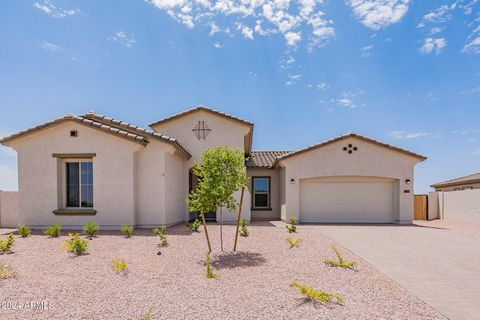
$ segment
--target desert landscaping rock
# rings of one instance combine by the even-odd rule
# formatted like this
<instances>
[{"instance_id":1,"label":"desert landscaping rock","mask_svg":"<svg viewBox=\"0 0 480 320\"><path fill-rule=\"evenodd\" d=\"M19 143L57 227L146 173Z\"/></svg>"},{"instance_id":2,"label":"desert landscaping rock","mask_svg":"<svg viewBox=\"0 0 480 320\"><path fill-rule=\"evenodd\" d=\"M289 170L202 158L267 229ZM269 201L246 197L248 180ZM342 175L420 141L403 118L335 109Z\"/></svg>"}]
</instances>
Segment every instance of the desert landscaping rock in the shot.
<instances>
[{"instance_id":1,"label":"desert landscaping rock","mask_svg":"<svg viewBox=\"0 0 480 320\"><path fill-rule=\"evenodd\" d=\"M302 239L300 246L294 250L289 249L285 224L280 222L267 222L249 225L251 236L239 239L238 252L219 252L219 225L211 225L209 231L214 250L212 254L212 266L218 278L209 280L205 276L205 258L206 244L202 227L200 233L191 233L183 224L168 229L169 246L162 249L161 260L157 255L158 238L148 230L136 230L133 238L125 238L118 232L100 232L94 241L90 241L86 256L73 256L60 246L66 237L66 231L58 238L49 238L36 232L24 239L18 238L12 255L0 255L0 263L10 265L17 274L15 279L0 280L0 301L36 301L51 302L52 310L0 310L0 319L139 319L152 308L153 319L445 319L443 316L359 258L337 244L345 259L358 261L357 271L325 266L324 259L336 257L331 248L334 243L321 233L317 226L299 226L296 236ZM295 290L288 288L292 281L335 293L345 298L345 305L312 303L304 302ZM129 272L125 277L112 269L112 258L126 259ZM224 226L225 249L232 250L235 226Z\"/></svg>"}]
</instances>

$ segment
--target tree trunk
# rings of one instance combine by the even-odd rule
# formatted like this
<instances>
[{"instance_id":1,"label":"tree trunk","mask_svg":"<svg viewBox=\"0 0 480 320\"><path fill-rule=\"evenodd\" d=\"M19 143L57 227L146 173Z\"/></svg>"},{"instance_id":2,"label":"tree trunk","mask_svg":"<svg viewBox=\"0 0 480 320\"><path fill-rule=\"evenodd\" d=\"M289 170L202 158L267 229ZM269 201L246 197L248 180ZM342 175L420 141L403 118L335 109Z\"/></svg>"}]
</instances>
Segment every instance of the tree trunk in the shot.
<instances>
[{"instance_id":1,"label":"tree trunk","mask_svg":"<svg viewBox=\"0 0 480 320\"><path fill-rule=\"evenodd\" d=\"M245 187L243 187L241 193L241 197L240 202L239 209L237 217L237 221L236 232L235 236L234 247L233 251L235 252L236 251L237 243L238 238L239 230L241 215L242 208L243 202L244 193Z\"/></svg>"},{"instance_id":2,"label":"tree trunk","mask_svg":"<svg viewBox=\"0 0 480 320\"><path fill-rule=\"evenodd\" d=\"M220 235L221 245L221 249L222 253L224 251L223 248L223 214L222 207L220 207Z\"/></svg>"},{"instance_id":3,"label":"tree trunk","mask_svg":"<svg viewBox=\"0 0 480 320\"><path fill-rule=\"evenodd\" d=\"M209 254L212 251L209 237L208 232L207 226L204 214L203 215L203 211L202 213L200 213L202 220L202 221L204 228L206 238L208 246Z\"/></svg>"}]
</instances>

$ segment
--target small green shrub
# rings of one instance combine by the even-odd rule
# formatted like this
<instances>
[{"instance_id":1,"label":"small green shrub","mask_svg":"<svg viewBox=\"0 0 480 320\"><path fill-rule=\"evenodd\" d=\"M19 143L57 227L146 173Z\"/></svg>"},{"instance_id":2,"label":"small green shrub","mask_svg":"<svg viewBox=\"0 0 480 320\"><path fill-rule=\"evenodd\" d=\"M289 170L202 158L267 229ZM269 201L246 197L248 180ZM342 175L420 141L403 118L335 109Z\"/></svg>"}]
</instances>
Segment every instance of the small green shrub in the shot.
<instances>
[{"instance_id":1,"label":"small green shrub","mask_svg":"<svg viewBox=\"0 0 480 320\"><path fill-rule=\"evenodd\" d=\"M290 216L289 221L291 225L286 225L286 230L287 228L288 233L296 233L296 227L297 221L295 216Z\"/></svg>"},{"instance_id":2,"label":"small green shrub","mask_svg":"<svg viewBox=\"0 0 480 320\"><path fill-rule=\"evenodd\" d=\"M290 216L289 219L291 225L295 225L297 224L297 220L295 216Z\"/></svg>"},{"instance_id":3,"label":"small green shrub","mask_svg":"<svg viewBox=\"0 0 480 320\"><path fill-rule=\"evenodd\" d=\"M62 227L62 225L58 223L56 224L51 226L47 226L43 231L44 234L49 236L52 237L58 237L60 234Z\"/></svg>"},{"instance_id":4,"label":"small green shrub","mask_svg":"<svg viewBox=\"0 0 480 320\"><path fill-rule=\"evenodd\" d=\"M335 267L341 267L347 269L355 269L356 263L355 261L346 262L341 255L337 248L336 248L334 244L332 247L337 256L338 260L329 259L325 260L325 263L330 266Z\"/></svg>"},{"instance_id":5,"label":"small green shrub","mask_svg":"<svg viewBox=\"0 0 480 320\"><path fill-rule=\"evenodd\" d=\"M99 230L99 225L93 221L88 221L83 227L83 232L90 237L93 237Z\"/></svg>"},{"instance_id":6,"label":"small green shrub","mask_svg":"<svg viewBox=\"0 0 480 320\"><path fill-rule=\"evenodd\" d=\"M121 226L120 232L123 234L128 238L130 238L132 236L134 229L133 227L125 224Z\"/></svg>"},{"instance_id":7,"label":"small green shrub","mask_svg":"<svg viewBox=\"0 0 480 320\"><path fill-rule=\"evenodd\" d=\"M7 239L5 240L0 240L0 253L11 253L12 251L13 246L15 242L15 238L11 232L7 237Z\"/></svg>"},{"instance_id":8,"label":"small green shrub","mask_svg":"<svg viewBox=\"0 0 480 320\"><path fill-rule=\"evenodd\" d=\"M206 277L210 279L218 277L217 276L217 275L213 273L211 266L211 257L209 253L207 251L206 254Z\"/></svg>"},{"instance_id":9,"label":"small green shrub","mask_svg":"<svg viewBox=\"0 0 480 320\"><path fill-rule=\"evenodd\" d=\"M199 232L199 228L201 225L201 223L199 219L195 219L191 224L187 224L187 227L193 232Z\"/></svg>"},{"instance_id":10,"label":"small green shrub","mask_svg":"<svg viewBox=\"0 0 480 320\"><path fill-rule=\"evenodd\" d=\"M164 225L160 228L156 228L152 230L153 233L159 237L159 242L160 240L159 246L164 247L168 246L168 238L166 235L166 231L167 229L165 225Z\"/></svg>"},{"instance_id":11,"label":"small green shrub","mask_svg":"<svg viewBox=\"0 0 480 320\"><path fill-rule=\"evenodd\" d=\"M31 234L31 230L25 225L22 225L17 227L17 230L19 234L22 238L26 238L27 237Z\"/></svg>"},{"instance_id":12,"label":"small green shrub","mask_svg":"<svg viewBox=\"0 0 480 320\"><path fill-rule=\"evenodd\" d=\"M289 244L290 244L290 248L297 247L299 247L299 245L302 240L303 239L297 238L291 238L289 237L286 239Z\"/></svg>"},{"instance_id":13,"label":"small green shrub","mask_svg":"<svg viewBox=\"0 0 480 320\"><path fill-rule=\"evenodd\" d=\"M151 307L148 312L144 315L137 319L140 320L151 320L153 315L153 310Z\"/></svg>"},{"instance_id":14,"label":"small green shrub","mask_svg":"<svg viewBox=\"0 0 480 320\"><path fill-rule=\"evenodd\" d=\"M156 228L152 229L152 231L155 235L159 235L161 234L165 235L167 229L165 225L164 225L160 228Z\"/></svg>"},{"instance_id":15,"label":"small green shrub","mask_svg":"<svg viewBox=\"0 0 480 320\"><path fill-rule=\"evenodd\" d=\"M345 303L342 297L336 294L331 293L326 291L318 290L308 286L298 284L297 282L293 282L290 286L299 292L308 301L318 301L325 304L329 303L334 299L337 303L341 304Z\"/></svg>"},{"instance_id":16,"label":"small green shrub","mask_svg":"<svg viewBox=\"0 0 480 320\"><path fill-rule=\"evenodd\" d=\"M16 274L10 266L4 265L0 265L0 279L4 279L17 277L16 276Z\"/></svg>"},{"instance_id":17,"label":"small green shrub","mask_svg":"<svg viewBox=\"0 0 480 320\"><path fill-rule=\"evenodd\" d=\"M114 258L113 261L113 269L116 271L126 273L128 272L127 264L125 260L124 259L120 260L121 259Z\"/></svg>"},{"instance_id":18,"label":"small green shrub","mask_svg":"<svg viewBox=\"0 0 480 320\"><path fill-rule=\"evenodd\" d=\"M79 255L83 254L86 252L88 245L88 240L82 239L80 237L78 233L69 233L69 237L71 238L64 241L64 245L67 251L74 254Z\"/></svg>"},{"instance_id":19,"label":"small green shrub","mask_svg":"<svg viewBox=\"0 0 480 320\"><path fill-rule=\"evenodd\" d=\"M249 236L249 232L247 228L246 220L243 217L240 221L240 235L243 237L247 237Z\"/></svg>"},{"instance_id":20,"label":"small green shrub","mask_svg":"<svg viewBox=\"0 0 480 320\"><path fill-rule=\"evenodd\" d=\"M286 225L286 226L288 233L296 233L296 225Z\"/></svg>"}]
</instances>

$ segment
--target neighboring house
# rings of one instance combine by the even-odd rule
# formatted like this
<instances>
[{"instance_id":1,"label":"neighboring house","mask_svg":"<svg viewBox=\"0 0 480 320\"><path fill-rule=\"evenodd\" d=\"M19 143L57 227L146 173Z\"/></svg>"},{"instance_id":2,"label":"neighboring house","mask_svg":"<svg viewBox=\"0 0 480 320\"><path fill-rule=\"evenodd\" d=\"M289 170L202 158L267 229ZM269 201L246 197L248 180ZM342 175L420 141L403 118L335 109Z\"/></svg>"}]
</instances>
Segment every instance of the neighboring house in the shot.
<instances>
[{"instance_id":1,"label":"neighboring house","mask_svg":"<svg viewBox=\"0 0 480 320\"><path fill-rule=\"evenodd\" d=\"M436 190L434 191L458 191L465 190L480 189L480 173L477 173L457 178L437 183L430 186Z\"/></svg>"},{"instance_id":2,"label":"neighboring house","mask_svg":"<svg viewBox=\"0 0 480 320\"><path fill-rule=\"evenodd\" d=\"M193 216L188 213L185 198L196 185L196 179L191 170L204 150L218 146L242 149L249 158L246 162L247 172L251 182L246 194L242 214L247 220L287 219L295 215L302 223L410 223L412 219L414 166L427 158L418 154L351 133L296 151L252 151L253 123L204 107L197 107L151 124L152 130L142 129L130 124L91 112L81 116L70 115L4 138L1 143L18 151L19 202L18 223L38 227L58 222L69 227L78 227L89 220L94 220L105 228L117 228L123 224L145 227L184 222ZM235 222L235 213L226 212L223 221ZM215 212L208 216L215 219Z\"/></svg>"}]
</instances>

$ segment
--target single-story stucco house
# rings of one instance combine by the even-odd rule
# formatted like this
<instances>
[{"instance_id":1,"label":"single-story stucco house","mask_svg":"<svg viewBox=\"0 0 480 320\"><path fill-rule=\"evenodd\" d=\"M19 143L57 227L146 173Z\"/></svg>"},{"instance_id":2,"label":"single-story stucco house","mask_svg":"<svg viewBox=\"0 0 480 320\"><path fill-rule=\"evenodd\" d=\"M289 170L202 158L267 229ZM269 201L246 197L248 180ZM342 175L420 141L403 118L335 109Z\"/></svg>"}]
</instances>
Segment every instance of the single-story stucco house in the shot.
<instances>
[{"instance_id":1,"label":"single-story stucco house","mask_svg":"<svg viewBox=\"0 0 480 320\"><path fill-rule=\"evenodd\" d=\"M187 195L195 186L196 180L191 170L203 151L218 146L243 149L248 158L245 164L250 181L249 189L246 193L242 213L247 221L280 219L286 220L291 216L297 217L301 223L408 223L412 222L414 165L427 158L418 154L353 133L349 133L296 151L252 151L253 123L206 107L199 106L150 124L151 130L142 129L134 125L91 112L81 116L69 115L4 138L1 143L16 150L18 154L19 203L18 224L40 227L58 222L67 227L76 228L93 219L104 228L117 228L123 224L145 227L184 222L191 219L185 201ZM235 213L224 213L225 222L235 222Z\"/></svg>"},{"instance_id":2,"label":"single-story stucco house","mask_svg":"<svg viewBox=\"0 0 480 320\"><path fill-rule=\"evenodd\" d=\"M480 189L480 173L476 173L469 175L460 177L441 182L432 185L430 186L436 190L434 191L458 191L467 190Z\"/></svg>"}]
</instances>

